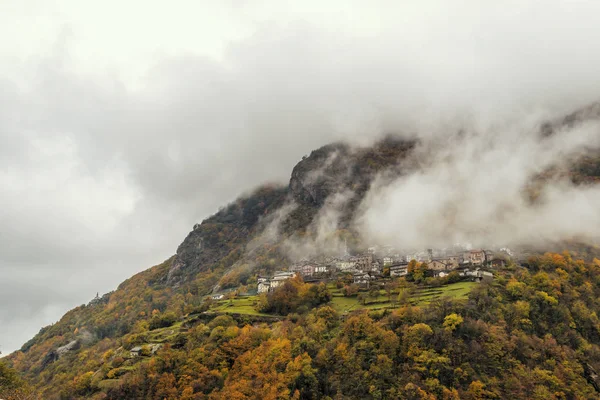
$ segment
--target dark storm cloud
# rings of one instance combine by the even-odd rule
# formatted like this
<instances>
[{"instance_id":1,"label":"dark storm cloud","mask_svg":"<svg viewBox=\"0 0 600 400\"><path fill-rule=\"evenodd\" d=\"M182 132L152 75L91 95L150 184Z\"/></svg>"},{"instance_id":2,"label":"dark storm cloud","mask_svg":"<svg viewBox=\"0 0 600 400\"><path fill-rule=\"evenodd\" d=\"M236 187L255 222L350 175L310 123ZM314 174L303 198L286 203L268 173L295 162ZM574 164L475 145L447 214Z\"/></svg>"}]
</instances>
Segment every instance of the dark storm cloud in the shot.
<instances>
[{"instance_id":1,"label":"dark storm cloud","mask_svg":"<svg viewBox=\"0 0 600 400\"><path fill-rule=\"evenodd\" d=\"M491 126L509 115L548 115L572 109L600 97L600 57L596 47L600 32L597 22L600 5L594 2L565 3L554 1L483 6L479 1L448 7L445 2L431 2L421 6L382 5L381 23L371 35L358 35L301 21L288 24L267 23L249 37L229 45L221 62L191 53L159 58L137 89L105 73L89 74L78 70L70 55L70 38L77 38L77 29L59 37L49 53L23 63L21 84L0 76L0 343L5 351L15 349L46 323L58 318L67 309L111 289L133 273L157 263L171 255L192 225L241 193L265 181L286 182L294 164L311 149L342 137L362 144L387 131L421 132L442 131L453 124L460 127L463 116L476 114L481 126Z\"/></svg>"}]
</instances>

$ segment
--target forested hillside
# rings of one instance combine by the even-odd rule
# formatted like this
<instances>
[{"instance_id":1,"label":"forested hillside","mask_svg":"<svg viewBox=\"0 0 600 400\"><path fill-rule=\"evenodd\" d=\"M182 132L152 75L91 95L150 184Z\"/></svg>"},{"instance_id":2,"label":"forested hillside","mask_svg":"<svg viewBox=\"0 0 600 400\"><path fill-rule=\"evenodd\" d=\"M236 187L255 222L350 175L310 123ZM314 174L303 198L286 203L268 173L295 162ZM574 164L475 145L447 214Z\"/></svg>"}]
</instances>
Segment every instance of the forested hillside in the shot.
<instances>
[{"instance_id":1,"label":"forested hillside","mask_svg":"<svg viewBox=\"0 0 600 400\"><path fill-rule=\"evenodd\" d=\"M387 267L374 285L361 288L351 275L340 274L329 280L304 281L299 275L267 293L257 294L259 278L291 266L290 243L303 251L321 250L319 240L345 244L345 251L363 251L368 245L353 222L374 181L405 175L428 163L427 155L419 151L419 141L389 137L371 146L358 148L339 142L314 151L295 166L288 186L266 185L237 200L194 227L171 258L123 282L117 289L67 312L59 322L46 327L0 365L0 398L81 399L403 399L600 399L600 283L600 262L596 246L575 242L561 242L559 252L542 254L537 249L494 268L493 279L476 283L464 275L434 276L424 263L410 263L405 276L394 276ZM565 173L577 186L597 184L600 159L593 152L555 170L541 171L531 190ZM348 192L336 213L333 228L324 234L316 219L327 220L324 210L332 209L331 198ZM545 137L552 137L554 129L546 127Z\"/></svg>"},{"instance_id":2,"label":"forested hillside","mask_svg":"<svg viewBox=\"0 0 600 400\"><path fill-rule=\"evenodd\" d=\"M600 309L600 259L587 263L565 254L549 254L529 260L525 266L511 265L500 271L493 282L478 284L465 300L442 297L427 303L414 304L407 295L415 287L405 278L398 278L398 300L394 309L371 311L367 308L342 316L329 304L327 290L301 282L275 293L272 302L284 302L288 307L278 319L269 320L258 315L197 314L211 307L208 299L196 310L182 297L175 295L176 302L167 301L163 311L156 308L135 323L130 332L95 338L85 343L85 332L91 332L96 321L79 319L99 308L118 321L119 314L135 308L141 294L130 281L125 284L132 297L118 299L125 309L117 307L115 302L99 303L73 310L58 323L42 332L40 342L11 356L10 361L40 392L42 398L149 399L256 398L360 398L463 399L506 398L558 399L599 398L597 372L600 367L600 324L596 310ZM142 349L142 356L131 356L129 350L139 343L158 342L164 345L153 354L150 348ZM82 342L68 352L55 354L52 349L75 340Z\"/></svg>"}]
</instances>

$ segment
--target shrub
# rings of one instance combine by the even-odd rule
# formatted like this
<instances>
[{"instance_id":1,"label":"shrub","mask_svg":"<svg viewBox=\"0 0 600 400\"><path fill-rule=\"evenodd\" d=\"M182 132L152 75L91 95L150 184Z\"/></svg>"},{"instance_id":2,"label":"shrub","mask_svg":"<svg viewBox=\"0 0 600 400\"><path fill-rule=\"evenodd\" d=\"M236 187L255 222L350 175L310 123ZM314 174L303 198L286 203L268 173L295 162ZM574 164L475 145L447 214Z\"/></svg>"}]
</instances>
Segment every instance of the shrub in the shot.
<instances>
[{"instance_id":1,"label":"shrub","mask_svg":"<svg viewBox=\"0 0 600 400\"><path fill-rule=\"evenodd\" d=\"M174 324L177 320L177 316L172 312L168 312L163 314L158 314L153 316L149 324L149 329L152 330L160 328L168 327Z\"/></svg>"}]
</instances>

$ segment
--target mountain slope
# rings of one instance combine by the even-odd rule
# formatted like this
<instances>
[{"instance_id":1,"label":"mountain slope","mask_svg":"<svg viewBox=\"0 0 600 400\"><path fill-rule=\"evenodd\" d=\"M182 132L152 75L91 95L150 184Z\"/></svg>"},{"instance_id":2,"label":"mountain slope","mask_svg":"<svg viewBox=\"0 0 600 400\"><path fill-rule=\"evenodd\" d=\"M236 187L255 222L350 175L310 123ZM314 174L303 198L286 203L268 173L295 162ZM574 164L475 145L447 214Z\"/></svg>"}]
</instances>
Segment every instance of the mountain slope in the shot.
<instances>
[{"instance_id":1,"label":"mountain slope","mask_svg":"<svg viewBox=\"0 0 600 400\"><path fill-rule=\"evenodd\" d=\"M44 328L8 360L46 399L63 398L187 398L320 398L324 396L346 398L500 398L508 396L535 398L597 398L594 370L600 370L600 326L594 313L600 312L599 293L600 266L591 253L585 262L569 254L533 258L524 263L526 269L511 265L490 285L483 285L466 300L434 302L430 305L405 303L392 313L361 313L343 319L331 306L309 309L302 302L322 295L318 286L299 283L286 287L298 302L288 317L260 312L232 317L213 314L214 306L205 296L223 289L236 288L241 292L256 286L256 276L287 268L294 260L289 246L323 241L317 225L324 211L334 206L338 212L332 234L338 243L342 237L352 251L367 247L352 221L376 178L390 179L413 172L429 162L418 141L389 137L369 147L358 148L342 143L328 145L312 152L294 167L288 187L265 186L235 201L193 228L173 257L123 282L116 290L68 312L59 322ZM576 184L596 184L600 169L600 156L590 153L569 163L565 173ZM560 123L573 125L586 118L597 118L595 113L581 113ZM542 138L560 134L560 125L543 128ZM540 175L539 186L559 175L554 169ZM342 193L343 201L339 207L330 200ZM402 280L395 285L408 285L406 290L417 290ZM404 293L397 286L393 289L399 299ZM327 302L325 297L308 304Z\"/></svg>"},{"instance_id":2,"label":"mountain slope","mask_svg":"<svg viewBox=\"0 0 600 400\"><path fill-rule=\"evenodd\" d=\"M238 263L260 260L265 252L263 248L248 254L245 246L261 233L270 217L286 202L297 201L297 206L282 223L282 236L291 235L305 230L330 194L347 187L365 193L370 181L377 172L398 164L412 148L413 143L390 138L373 147L355 151L343 143L327 146L313 152L295 167L288 187L265 186L237 200L194 227L171 258L160 264L136 275L122 283L116 290L68 312L60 321L43 329L9 359L39 387L46 398L56 397L62 387L82 370L96 370L103 365L105 352L136 341L135 335L157 315L174 314L176 319L201 308L204 296L210 293L225 273ZM256 265L258 271L273 271L289 264L287 257L276 248L270 250L269 260L261 265ZM129 337L129 342L123 343L123 337Z\"/></svg>"}]
</instances>

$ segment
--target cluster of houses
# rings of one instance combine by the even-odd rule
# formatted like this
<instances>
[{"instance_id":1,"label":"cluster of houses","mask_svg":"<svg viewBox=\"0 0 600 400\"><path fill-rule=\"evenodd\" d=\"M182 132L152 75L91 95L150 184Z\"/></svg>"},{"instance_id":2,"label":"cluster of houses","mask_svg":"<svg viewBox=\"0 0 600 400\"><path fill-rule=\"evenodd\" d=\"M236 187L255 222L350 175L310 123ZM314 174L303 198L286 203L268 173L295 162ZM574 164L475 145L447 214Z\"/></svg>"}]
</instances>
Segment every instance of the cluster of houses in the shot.
<instances>
[{"instance_id":1,"label":"cluster of houses","mask_svg":"<svg viewBox=\"0 0 600 400\"><path fill-rule=\"evenodd\" d=\"M354 283L368 286L369 282L381 276L384 268L389 268L390 277L399 277L407 275L409 262L413 260L426 264L436 277L443 277L456 270L460 276L467 276L479 281L488 278L493 278L493 273L481 269L503 267L508 259L512 256L512 252L506 248L496 251L480 249L468 249L454 247L451 251L429 249L423 252L413 253L403 255L393 254L389 251L385 255L377 257L376 249L370 248L368 252L353 256L323 258L319 260L302 260L289 267L288 271L278 271L271 277L258 277L258 293L270 292L288 280L299 274L305 279L325 279L339 272L352 274Z\"/></svg>"},{"instance_id":2,"label":"cluster of houses","mask_svg":"<svg viewBox=\"0 0 600 400\"><path fill-rule=\"evenodd\" d=\"M454 248L438 250L430 249L420 252L404 254L396 254L388 248L384 255L377 255L377 248L371 248L365 253L354 256L346 256L339 258L332 257L319 260L303 260L291 266L288 272L278 272L271 278L259 278L259 292L265 292L272 290L286 280L298 274L307 279L313 279L326 278L337 272L352 273L356 284L368 285L370 281L382 275L384 268L389 268L390 276L395 277L407 275L409 261L414 260L426 264L429 270L433 271L434 276L443 277L454 271L458 271L460 276L469 276L477 280L494 277L491 272L482 270L482 268L496 268L503 267L513 254L508 248L502 248L498 250L468 249L456 245Z\"/></svg>"},{"instance_id":3,"label":"cluster of houses","mask_svg":"<svg viewBox=\"0 0 600 400\"><path fill-rule=\"evenodd\" d=\"M434 257L431 250L427 259L416 260L426 264L428 268L434 272L434 276L444 277L450 272L455 270L468 271L471 266L479 270L483 267L496 268L505 266L507 260L510 256L508 252L477 249L478 250L468 250L458 254L453 254L444 256ZM393 261L389 264L384 264L390 266L390 276L405 276L408 272L408 261ZM482 275L483 276L491 276L491 273Z\"/></svg>"},{"instance_id":4,"label":"cluster of houses","mask_svg":"<svg viewBox=\"0 0 600 400\"><path fill-rule=\"evenodd\" d=\"M259 277L258 280L258 288L257 286L258 293L263 293L267 292L272 291L283 284L287 280L292 278L296 276L297 272L287 271L278 271L271 278Z\"/></svg>"},{"instance_id":5,"label":"cluster of houses","mask_svg":"<svg viewBox=\"0 0 600 400\"><path fill-rule=\"evenodd\" d=\"M277 272L271 277L258 277L258 293L262 293L271 291L281 285L288 279L293 278L297 274L306 279L315 278L313 279L326 278L336 272L353 273L358 280L358 275L374 276L382 274L382 264L375 259L373 254L369 253L355 256L348 256L340 258L331 257L320 260L303 260L289 267L287 271L281 271Z\"/></svg>"},{"instance_id":6,"label":"cluster of houses","mask_svg":"<svg viewBox=\"0 0 600 400\"><path fill-rule=\"evenodd\" d=\"M381 272L382 266L374 257L371 253L354 256L348 256L341 258L330 257L320 260L302 260L289 268L289 271L297 273L304 277L325 276L333 272Z\"/></svg>"}]
</instances>

